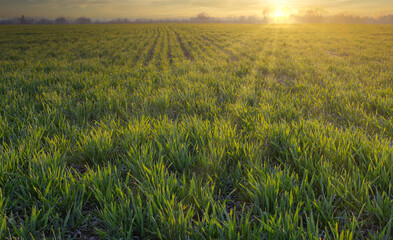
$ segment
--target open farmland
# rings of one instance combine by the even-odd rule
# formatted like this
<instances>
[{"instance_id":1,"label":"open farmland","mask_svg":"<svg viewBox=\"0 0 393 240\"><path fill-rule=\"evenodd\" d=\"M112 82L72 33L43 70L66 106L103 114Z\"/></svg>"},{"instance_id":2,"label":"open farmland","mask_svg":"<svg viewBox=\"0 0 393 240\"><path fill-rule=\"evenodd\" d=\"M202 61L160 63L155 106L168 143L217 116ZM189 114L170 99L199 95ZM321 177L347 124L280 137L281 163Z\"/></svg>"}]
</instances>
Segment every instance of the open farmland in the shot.
<instances>
[{"instance_id":1,"label":"open farmland","mask_svg":"<svg viewBox=\"0 0 393 240\"><path fill-rule=\"evenodd\" d=\"M283 25L148 24L136 25L0 26L0 239L266 239L387 239L392 236L393 204L393 25Z\"/></svg>"}]
</instances>

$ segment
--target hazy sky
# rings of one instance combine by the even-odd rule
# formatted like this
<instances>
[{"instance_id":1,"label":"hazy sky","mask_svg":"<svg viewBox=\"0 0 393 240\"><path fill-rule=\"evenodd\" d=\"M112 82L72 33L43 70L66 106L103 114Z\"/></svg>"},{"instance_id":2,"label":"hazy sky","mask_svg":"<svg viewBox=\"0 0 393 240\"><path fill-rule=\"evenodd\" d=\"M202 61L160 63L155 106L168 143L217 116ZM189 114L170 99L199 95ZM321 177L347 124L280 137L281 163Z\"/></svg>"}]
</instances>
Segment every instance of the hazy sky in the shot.
<instances>
[{"instance_id":1,"label":"hazy sky","mask_svg":"<svg viewBox=\"0 0 393 240\"><path fill-rule=\"evenodd\" d=\"M330 13L337 13L347 11L361 15L375 15L382 11L389 12L393 12L393 0L290 0L279 0L277 1L269 0L166 0L0 0L0 18L12 17L21 15L39 17L47 17L51 18L60 16L71 17L110 18L125 17L129 18L138 17L154 18L171 17L187 17L194 16L198 13L203 11L212 16L220 16L261 15L263 8L267 6L289 9L288 11L295 11L313 7L323 7Z\"/></svg>"}]
</instances>

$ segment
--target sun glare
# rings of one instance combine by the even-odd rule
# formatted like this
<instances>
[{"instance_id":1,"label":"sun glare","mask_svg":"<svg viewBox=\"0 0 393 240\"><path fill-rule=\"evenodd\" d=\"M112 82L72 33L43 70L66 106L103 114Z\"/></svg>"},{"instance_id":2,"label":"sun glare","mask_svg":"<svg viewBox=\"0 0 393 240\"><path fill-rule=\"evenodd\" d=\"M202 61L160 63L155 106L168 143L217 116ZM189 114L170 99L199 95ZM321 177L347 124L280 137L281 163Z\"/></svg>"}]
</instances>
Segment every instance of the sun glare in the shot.
<instances>
[{"instance_id":1,"label":"sun glare","mask_svg":"<svg viewBox=\"0 0 393 240\"><path fill-rule=\"evenodd\" d=\"M274 22L279 23L285 23L289 21L290 15L291 15L289 10L284 7L282 7L274 10L271 14L271 16Z\"/></svg>"},{"instance_id":2,"label":"sun glare","mask_svg":"<svg viewBox=\"0 0 393 240\"><path fill-rule=\"evenodd\" d=\"M289 16L289 13L282 9L278 9L273 13L273 17L277 18Z\"/></svg>"}]
</instances>

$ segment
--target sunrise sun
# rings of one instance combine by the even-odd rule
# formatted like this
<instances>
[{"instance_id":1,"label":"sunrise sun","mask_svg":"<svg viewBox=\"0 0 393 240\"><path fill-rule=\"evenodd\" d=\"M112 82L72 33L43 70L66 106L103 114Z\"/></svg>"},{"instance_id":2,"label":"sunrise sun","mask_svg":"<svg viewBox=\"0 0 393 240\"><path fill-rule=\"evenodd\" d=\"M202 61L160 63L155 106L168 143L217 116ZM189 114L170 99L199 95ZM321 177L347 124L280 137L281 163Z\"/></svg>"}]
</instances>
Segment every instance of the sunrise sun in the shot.
<instances>
[{"instance_id":1,"label":"sunrise sun","mask_svg":"<svg viewBox=\"0 0 393 240\"><path fill-rule=\"evenodd\" d=\"M281 7L274 9L271 13L271 18L272 22L279 23L287 23L289 21L291 13L289 9L285 7Z\"/></svg>"},{"instance_id":2,"label":"sunrise sun","mask_svg":"<svg viewBox=\"0 0 393 240\"><path fill-rule=\"evenodd\" d=\"M274 19L275 18L284 18L289 16L290 15L289 11L285 10L287 9L281 8L279 8L275 10L272 15Z\"/></svg>"}]
</instances>

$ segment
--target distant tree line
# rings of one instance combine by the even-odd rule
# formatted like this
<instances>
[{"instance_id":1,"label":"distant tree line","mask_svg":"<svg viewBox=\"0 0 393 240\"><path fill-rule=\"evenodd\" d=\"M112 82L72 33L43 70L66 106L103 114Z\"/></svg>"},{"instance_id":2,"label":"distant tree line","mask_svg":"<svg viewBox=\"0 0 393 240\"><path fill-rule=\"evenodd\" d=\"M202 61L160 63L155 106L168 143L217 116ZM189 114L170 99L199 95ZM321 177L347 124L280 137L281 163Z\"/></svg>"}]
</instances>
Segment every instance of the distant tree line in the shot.
<instances>
[{"instance_id":1,"label":"distant tree line","mask_svg":"<svg viewBox=\"0 0 393 240\"><path fill-rule=\"evenodd\" d=\"M104 20L98 19L93 20L89 18L83 17L73 19L62 17L53 19L41 18L33 18L24 16L0 20L0 24L6 24L10 25L15 24L21 25L26 24L35 24L37 25L44 24L48 25L53 24L57 25L70 24L126 24L149 23L275 23L274 17L272 16L273 10L269 8L264 8L261 13L261 16L248 16L226 17L212 17L204 12L198 14L194 17L188 18L147 19L142 18L130 19L126 18L108 19ZM321 8L315 8L302 11L298 14L293 14L287 17L285 22L298 23L342 23L365 24L393 24L393 15L392 13L377 17L362 17L346 12L333 15L328 15L327 11Z\"/></svg>"},{"instance_id":2,"label":"distant tree line","mask_svg":"<svg viewBox=\"0 0 393 240\"><path fill-rule=\"evenodd\" d=\"M38 25L49 25L54 24L58 25L67 24L90 24L94 22L89 18L82 17L75 19L70 19L63 17L59 17L54 19L40 18L36 18L21 16L22 17L18 17L0 20L0 24L7 25L13 25L11 24L19 25L23 25L28 24L33 25L31 24Z\"/></svg>"},{"instance_id":3,"label":"distant tree line","mask_svg":"<svg viewBox=\"0 0 393 240\"><path fill-rule=\"evenodd\" d=\"M304 11L297 15L291 15L290 18L293 22L304 23L342 23L365 24L393 24L393 14L387 14L379 16L380 17L360 16L356 15L349 12L345 12L333 15L329 15L325 9L321 8L315 8L313 9L309 9Z\"/></svg>"}]
</instances>

